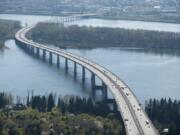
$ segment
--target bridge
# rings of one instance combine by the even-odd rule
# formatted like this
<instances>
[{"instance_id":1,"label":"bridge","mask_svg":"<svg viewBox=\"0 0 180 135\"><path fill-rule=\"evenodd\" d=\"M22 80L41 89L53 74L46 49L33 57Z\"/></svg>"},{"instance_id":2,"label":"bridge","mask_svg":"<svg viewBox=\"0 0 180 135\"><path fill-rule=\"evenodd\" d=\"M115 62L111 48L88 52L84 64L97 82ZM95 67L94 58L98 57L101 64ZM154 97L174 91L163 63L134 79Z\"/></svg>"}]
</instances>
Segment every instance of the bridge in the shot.
<instances>
[{"instance_id":1,"label":"bridge","mask_svg":"<svg viewBox=\"0 0 180 135\"><path fill-rule=\"evenodd\" d=\"M65 23L70 22L77 21L83 19L85 19L96 16L99 14L91 13L87 13L89 14L78 14L69 16L65 16L57 17L59 16L52 18L54 19L50 19L46 21L48 22L52 22L63 23L67 22Z\"/></svg>"},{"instance_id":2,"label":"bridge","mask_svg":"<svg viewBox=\"0 0 180 135\"><path fill-rule=\"evenodd\" d=\"M70 61L74 63L74 75L76 78L77 74L77 65L78 65L83 68L82 69L82 81L85 81L86 77L86 72L90 72L91 76L92 94L95 94L98 89L102 92L102 96L104 101L108 100L108 94L107 96L108 91L110 91L116 103L117 111L119 111L122 117L124 123L125 129L127 135L158 135L157 131L150 120L147 115L144 111L135 95L134 95L132 91L120 78L104 67L94 62L82 57L73 54L58 48L53 47L38 43L35 42L26 38L26 33L33 28L33 26L31 27L26 27L17 32L15 36L15 40L17 44L18 45L27 52L38 57L48 61L51 65L53 63L53 59L54 57L56 61L55 63L59 68L61 60L64 59L66 72L68 72L68 62ZM102 81L102 85L97 85L96 82L96 78L98 78Z\"/></svg>"}]
</instances>

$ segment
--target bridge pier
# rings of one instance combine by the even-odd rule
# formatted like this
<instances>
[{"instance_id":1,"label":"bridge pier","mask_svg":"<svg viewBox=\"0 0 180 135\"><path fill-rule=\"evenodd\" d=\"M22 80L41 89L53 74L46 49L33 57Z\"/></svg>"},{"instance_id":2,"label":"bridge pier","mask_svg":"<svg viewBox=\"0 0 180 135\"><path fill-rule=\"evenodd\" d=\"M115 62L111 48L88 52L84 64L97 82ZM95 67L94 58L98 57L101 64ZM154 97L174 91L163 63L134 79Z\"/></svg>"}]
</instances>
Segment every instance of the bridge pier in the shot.
<instances>
[{"instance_id":1,"label":"bridge pier","mask_svg":"<svg viewBox=\"0 0 180 135\"><path fill-rule=\"evenodd\" d=\"M36 48L36 56L39 57L39 53L40 49L38 48Z\"/></svg>"},{"instance_id":2,"label":"bridge pier","mask_svg":"<svg viewBox=\"0 0 180 135\"><path fill-rule=\"evenodd\" d=\"M96 91L101 91L102 95L102 99L105 101L108 99L107 86L103 81L102 84L103 85L96 85L95 74L93 73L91 73L91 78L92 92L92 96L94 99L96 95Z\"/></svg>"},{"instance_id":3,"label":"bridge pier","mask_svg":"<svg viewBox=\"0 0 180 135\"><path fill-rule=\"evenodd\" d=\"M86 67L82 66L82 82L84 85L85 81L85 77L86 71L85 73L85 68Z\"/></svg>"},{"instance_id":4,"label":"bridge pier","mask_svg":"<svg viewBox=\"0 0 180 135\"><path fill-rule=\"evenodd\" d=\"M29 47L28 49L29 45L28 44L24 44L26 45L22 48L26 51L29 52Z\"/></svg>"},{"instance_id":5,"label":"bridge pier","mask_svg":"<svg viewBox=\"0 0 180 135\"><path fill-rule=\"evenodd\" d=\"M75 80L77 76L77 65L75 61L74 63L74 76Z\"/></svg>"},{"instance_id":6,"label":"bridge pier","mask_svg":"<svg viewBox=\"0 0 180 135\"><path fill-rule=\"evenodd\" d=\"M61 56L57 55L57 68L61 67L60 66L60 57Z\"/></svg>"},{"instance_id":7,"label":"bridge pier","mask_svg":"<svg viewBox=\"0 0 180 135\"><path fill-rule=\"evenodd\" d=\"M68 60L69 59L65 58L65 70L67 74L68 72Z\"/></svg>"},{"instance_id":8,"label":"bridge pier","mask_svg":"<svg viewBox=\"0 0 180 135\"><path fill-rule=\"evenodd\" d=\"M23 49L28 52L29 52L29 46L30 45L26 44Z\"/></svg>"},{"instance_id":9,"label":"bridge pier","mask_svg":"<svg viewBox=\"0 0 180 135\"><path fill-rule=\"evenodd\" d=\"M102 90L103 95L103 99L105 102L108 98L107 85L103 82L102 81L103 92Z\"/></svg>"},{"instance_id":10,"label":"bridge pier","mask_svg":"<svg viewBox=\"0 0 180 135\"><path fill-rule=\"evenodd\" d=\"M34 47L32 45L30 49L31 51L29 52L31 52L33 56L34 54Z\"/></svg>"},{"instance_id":11,"label":"bridge pier","mask_svg":"<svg viewBox=\"0 0 180 135\"><path fill-rule=\"evenodd\" d=\"M27 45L27 50L30 55L31 53L31 46L29 45Z\"/></svg>"},{"instance_id":12,"label":"bridge pier","mask_svg":"<svg viewBox=\"0 0 180 135\"><path fill-rule=\"evenodd\" d=\"M91 73L91 83L92 91L92 95L94 95L94 93L95 87L94 89L95 85L95 74L93 73Z\"/></svg>"},{"instance_id":13,"label":"bridge pier","mask_svg":"<svg viewBox=\"0 0 180 135\"><path fill-rule=\"evenodd\" d=\"M52 52L49 52L49 63L52 64Z\"/></svg>"},{"instance_id":14,"label":"bridge pier","mask_svg":"<svg viewBox=\"0 0 180 135\"><path fill-rule=\"evenodd\" d=\"M46 58L46 51L47 50L43 49L43 59L45 62Z\"/></svg>"}]
</instances>

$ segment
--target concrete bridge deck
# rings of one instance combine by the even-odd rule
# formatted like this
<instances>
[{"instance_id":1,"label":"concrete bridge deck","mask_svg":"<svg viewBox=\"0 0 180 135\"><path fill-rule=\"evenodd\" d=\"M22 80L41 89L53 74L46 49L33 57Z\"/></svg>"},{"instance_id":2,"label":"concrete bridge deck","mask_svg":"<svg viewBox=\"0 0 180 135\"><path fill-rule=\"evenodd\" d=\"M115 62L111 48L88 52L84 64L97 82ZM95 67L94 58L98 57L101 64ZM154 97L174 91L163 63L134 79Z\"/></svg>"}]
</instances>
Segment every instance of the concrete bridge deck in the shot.
<instances>
[{"instance_id":1,"label":"concrete bridge deck","mask_svg":"<svg viewBox=\"0 0 180 135\"><path fill-rule=\"evenodd\" d=\"M101 79L103 82L108 88L112 94L116 102L118 111L120 112L125 126L126 134L129 135L158 135L157 131L154 127L150 120L140 105L140 104L136 97L133 93L131 89L118 77L114 74L105 68L100 65L82 57L73 54L65 51L63 50L37 43L27 39L25 35L29 30L33 28L34 27L27 27L22 29L16 33L15 38L16 42L21 46L25 48L36 48L36 49L45 51L51 54L49 57L53 54L53 55L57 55L59 57L63 57L70 61L72 61L77 64L88 70L94 75Z\"/></svg>"}]
</instances>

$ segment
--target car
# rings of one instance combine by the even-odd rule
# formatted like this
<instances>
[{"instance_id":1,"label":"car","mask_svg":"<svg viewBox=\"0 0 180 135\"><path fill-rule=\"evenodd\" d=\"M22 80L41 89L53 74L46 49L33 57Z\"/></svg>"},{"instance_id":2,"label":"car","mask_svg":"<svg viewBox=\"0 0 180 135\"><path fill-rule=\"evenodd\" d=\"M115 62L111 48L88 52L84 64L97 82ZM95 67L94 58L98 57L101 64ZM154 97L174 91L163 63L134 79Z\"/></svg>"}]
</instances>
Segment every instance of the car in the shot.
<instances>
[{"instance_id":1,"label":"car","mask_svg":"<svg viewBox=\"0 0 180 135\"><path fill-rule=\"evenodd\" d=\"M146 122L147 126L149 123L149 121L147 119Z\"/></svg>"},{"instance_id":2,"label":"car","mask_svg":"<svg viewBox=\"0 0 180 135\"><path fill-rule=\"evenodd\" d=\"M129 121L126 117L124 120L125 121Z\"/></svg>"},{"instance_id":3,"label":"car","mask_svg":"<svg viewBox=\"0 0 180 135\"><path fill-rule=\"evenodd\" d=\"M168 133L170 131L168 130L170 129L166 128L162 130L162 133Z\"/></svg>"},{"instance_id":4,"label":"car","mask_svg":"<svg viewBox=\"0 0 180 135\"><path fill-rule=\"evenodd\" d=\"M129 96L129 93L127 91L126 95Z\"/></svg>"}]
</instances>

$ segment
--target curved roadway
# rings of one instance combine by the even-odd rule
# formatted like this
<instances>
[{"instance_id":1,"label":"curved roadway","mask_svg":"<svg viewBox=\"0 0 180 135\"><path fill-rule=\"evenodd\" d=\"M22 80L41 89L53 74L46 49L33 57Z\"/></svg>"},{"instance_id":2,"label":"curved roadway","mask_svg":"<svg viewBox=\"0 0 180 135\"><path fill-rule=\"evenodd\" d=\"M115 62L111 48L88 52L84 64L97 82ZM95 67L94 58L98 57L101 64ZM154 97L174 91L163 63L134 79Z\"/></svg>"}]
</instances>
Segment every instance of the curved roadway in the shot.
<instances>
[{"instance_id":1,"label":"curved roadway","mask_svg":"<svg viewBox=\"0 0 180 135\"><path fill-rule=\"evenodd\" d=\"M65 51L61 49L58 49L53 47L45 46L47 45L37 43L27 39L25 36L28 31L34 27L27 27L22 29L16 33L15 38L17 41L40 49L44 49L49 52L52 52L53 54L61 56L67 58L72 61L76 62L78 64L83 66L91 72L92 72L97 76L107 85L115 100L117 105L118 111L120 111L125 126L126 134L129 135L158 135L157 131L154 127L152 123L140 105L136 97L128 86L119 78L114 74L105 68L89 60L84 58Z\"/></svg>"}]
</instances>

